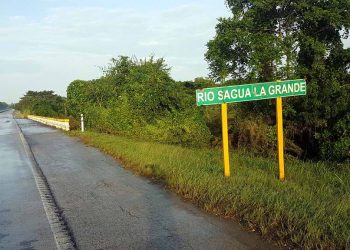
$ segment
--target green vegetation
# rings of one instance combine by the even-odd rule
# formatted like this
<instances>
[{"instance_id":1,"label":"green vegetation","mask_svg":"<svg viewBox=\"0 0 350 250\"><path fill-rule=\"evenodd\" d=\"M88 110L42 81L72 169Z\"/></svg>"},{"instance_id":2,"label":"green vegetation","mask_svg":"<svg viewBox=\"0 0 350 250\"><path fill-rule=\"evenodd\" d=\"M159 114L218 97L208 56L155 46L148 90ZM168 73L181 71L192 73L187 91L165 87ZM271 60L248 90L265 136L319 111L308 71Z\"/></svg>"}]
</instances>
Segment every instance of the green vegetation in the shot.
<instances>
[{"instance_id":1,"label":"green vegetation","mask_svg":"<svg viewBox=\"0 0 350 250\"><path fill-rule=\"evenodd\" d=\"M85 143L99 148L118 159L126 166L143 175L152 176L163 181L169 188L184 197L193 201L206 210L213 213L241 219L243 223L260 231L263 236L292 244L296 247L301 248L346 249L350 247L350 178L350 165L339 167L334 165L328 166L323 163L307 163L291 159L286 161L287 181L283 182L278 181L276 177L277 167L275 160L253 156L239 151L232 154L232 176L228 178L223 177L221 150L205 149L188 149L180 146L141 141L120 136L91 132L70 132L71 135L80 137Z\"/></svg>"},{"instance_id":2,"label":"green vegetation","mask_svg":"<svg viewBox=\"0 0 350 250\"><path fill-rule=\"evenodd\" d=\"M220 106L195 107L195 89L212 86L214 85L210 80L203 78L197 78L193 81L179 82L174 81L169 75L169 69L162 58L158 59L153 58L142 60L131 59L125 56L121 56L116 59L112 59L110 64L104 70L104 75L100 78L89 81L75 80L67 88L67 109L69 114L75 118L75 123L77 127L81 112L85 115L87 129L113 134L132 135L139 138L151 139L155 141L199 147L204 146L216 146L220 144L221 138ZM249 104L230 104L229 122L230 126L229 130L232 147L241 148L248 148L252 151L265 155L275 154L276 142L274 118L274 104L269 101L266 107L266 100ZM305 156L305 152L298 143L300 128L303 123L295 120L286 120L286 152L297 157ZM337 160L345 160L349 154L347 144L347 132L346 128L338 148L340 153ZM294 112L288 102L285 106L285 115ZM256 112L257 108L266 112ZM346 124L338 129L342 130ZM227 82L232 85L232 80ZM306 97L296 97L301 99Z\"/></svg>"},{"instance_id":3,"label":"green vegetation","mask_svg":"<svg viewBox=\"0 0 350 250\"><path fill-rule=\"evenodd\" d=\"M196 108L195 103L194 90L188 91L183 84L175 82L169 75L169 69L162 58L158 59L153 58L142 60L132 59L123 55L116 59L112 59L110 65L104 69L104 74L101 78L89 81L76 80L69 85L67 91L67 107L70 114L78 120L81 113L85 115L87 128L106 133L132 135L163 142L178 143L185 145L200 146L208 145L211 137L210 130L206 125L202 110Z\"/></svg>"},{"instance_id":4,"label":"green vegetation","mask_svg":"<svg viewBox=\"0 0 350 250\"><path fill-rule=\"evenodd\" d=\"M55 94L53 91L28 91L15 106L15 109L21 111L21 113L25 115L28 114L51 117L62 117L66 114L65 107L65 98Z\"/></svg>"},{"instance_id":5,"label":"green vegetation","mask_svg":"<svg viewBox=\"0 0 350 250\"><path fill-rule=\"evenodd\" d=\"M216 28L216 35L207 45L208 49L206 56L212 77L217 80L222 80L228 77L231 84L302 78L307 80L307 98L284 98L286 137L294 143L293 148L298 149L304 157L342 161L350 158L350 76L349 72L350 58L350 48L345 49L342 40L348 38L350 25L350 4L349 0L331 1L316 1L308 0L302 1L270 0L266 1L252 0L226 0L226 4L233 14L229 18L220 18ZM273 104L270 100L243 104L239 107L244 111L245 117L259 115L259 122L272 126L275 117Z\"/></svg>"},{"instance_id":6,"label":"green vegetation","mask_svg":"<svg viewBox=\"0 0 350 250\"><path fill-rule=\"evenodd\" d=\"M349 37L350 17L348 13L350 6L349 0L333 1L317 1L307 0L299 2L282 0L259 1L255 0L226 0L227 7L231 10L233 16L226 18L219 18L215 37L208 42L205 56L209 65L210 79L199 77L192 81L179 82L171 78L170 69L162 58L151 57L143 60L122 56L111 59L100 78L86 81L75 80L67 87L67 101L49 91L37 92L29 91L15 107L21 111L46 116L57 116L70 115L72 119L71 128L79 128L80 113L84 114L87 129L112 134L132 136L149 140L196 147L219 146L221 141L221 126L219 106L203 107L195 107L195 89L214 86L212 81L220 81L224 84L238 84L300 78L307 79L307 96L283 98L285 146L287 153L301 159L306 159L345 162L350 160L350 48L344 48L343 39ZM241 149L245 148L260 155L271 156L275 151L275 100L264 100L229 105L229 136L232 147Z\"/></svg>"}]
</instances>

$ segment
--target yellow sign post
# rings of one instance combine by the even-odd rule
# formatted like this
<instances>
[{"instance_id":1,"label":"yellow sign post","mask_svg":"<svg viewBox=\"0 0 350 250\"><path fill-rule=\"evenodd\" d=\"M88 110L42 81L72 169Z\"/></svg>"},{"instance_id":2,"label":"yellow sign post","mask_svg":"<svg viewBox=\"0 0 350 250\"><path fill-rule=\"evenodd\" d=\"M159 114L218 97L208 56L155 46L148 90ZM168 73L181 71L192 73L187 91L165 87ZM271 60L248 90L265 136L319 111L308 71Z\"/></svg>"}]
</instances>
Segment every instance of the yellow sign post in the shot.
<instances>
[{"instance_id":1,"label":"yellow sign post","mask_svg":"<svg viewBox=\"0 0 350 250\"><path fill-rule=\"evenodd\" d=\"M283 182L285 178L284 167L284 147L283 128L283 123L282 104L282 98L277 96L276 101L276 116L277 136L278 155L279 175L279 179Z\"/></svg>"},{"instance_id":2,"label":"yellow sign post","mask_svg":"<svg viewBox=\"0 0 350 250\"><path fill-rule=\"evenodd\" d=\"M222 103L224 104L221 104L222 126L222 139L223 149L224 169L224 175L225 177L229 177L230 175L230 171L229 154L228 135L228 126L227 107L227 103Z\"/></svg>"}]
</instances>

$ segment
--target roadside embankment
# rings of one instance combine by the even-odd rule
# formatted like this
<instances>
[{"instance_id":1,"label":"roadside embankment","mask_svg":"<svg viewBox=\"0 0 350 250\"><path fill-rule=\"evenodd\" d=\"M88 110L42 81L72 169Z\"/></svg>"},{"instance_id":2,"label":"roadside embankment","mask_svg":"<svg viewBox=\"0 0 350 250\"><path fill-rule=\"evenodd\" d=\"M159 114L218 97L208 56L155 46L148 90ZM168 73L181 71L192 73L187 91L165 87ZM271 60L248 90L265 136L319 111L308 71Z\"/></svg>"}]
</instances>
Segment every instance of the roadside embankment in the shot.
<instances>
[{"instance_id":1,"label":"roadside embankment","mask_svg":"<svg viewBox=\"0 0 350 250\"><path fill-rule=\"evenodd\" d=\"M28 115L27 118L40 123L57 128L67 131L71 130L70 129L69 119L61 119L46 117L30 115Z\"/></svg>"},{"instance_id":2,"label":"roadside embankment","mask_svg":"<svg viewBox=\"0 0 350 250\"><path fill-rule=\"evenodd\" d=\"M286 182L280 182L277 178L277 165L275 160L252 156L246 153L236 151L231 157L231 177L224 179L221 155L222 151L215 149L196 149L164 144L143 141L112 135L90 132L71 132L68 134L81 138L85 143L98 148L118 159L127 167L140 174L153 177L163 181L166 186L186 199L190 199L202 208L211 213L240 220L243 224L252 230L257 230L265 237L277 240L281 245L286 243L294 248L341 249L346 249L350 247L350 165L330 166L324 163L311 163L290 159L286 161Z\"/></svg>"}]
</instances>

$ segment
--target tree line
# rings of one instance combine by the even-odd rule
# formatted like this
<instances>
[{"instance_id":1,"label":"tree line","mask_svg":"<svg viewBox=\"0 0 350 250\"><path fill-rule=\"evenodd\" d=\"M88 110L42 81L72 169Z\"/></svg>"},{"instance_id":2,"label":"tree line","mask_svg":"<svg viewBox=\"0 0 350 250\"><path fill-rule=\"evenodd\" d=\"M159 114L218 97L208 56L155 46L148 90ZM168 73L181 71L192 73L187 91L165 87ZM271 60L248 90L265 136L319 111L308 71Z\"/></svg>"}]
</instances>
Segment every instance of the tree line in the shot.
<instances>
[{"instance_id":1,"label":"tree line","mask_svg":"<svg viewBox=\"0 0 350 250\"><path fill-rule=\"evenodd\" d=\"M53 117L63 117L67 115L67 112L65 106L66 98L53 93L55 92L50 90L51 91L28 91L24 96L20 98L20 101L14 105L15 109L20 111L24 114L30 114L42 116Z\"/></svg>"},{"instance_id":2,"label":"tree line","mask_svg":"<svg viewBox=\"0 0 350 250\"><path fill-rule=\"evenodd\" d=\"M307 96L283 99L286 151L290 154L301 158L343 161L350 159L350 48L344 48L343 39L348 38L350 22L349 8L350 2L345 0L335 1L301 1L273 0L265 1L227 0L226 4L232 13L231 17L218 19L215 37L208 42L205 57L208 63L210 72L209 78L197 78L192 81L179 82L171 78L170 71L163 58L138 59L122 56L111 59L100 78L87 81L75 80L67 87L67 99L48 92L28 92L15 107L36 114L51 116L67 115L78 121L81 113L85 114L87 127L102 132L140 137L168 143L176 143L189 146L219 146L221 141L220 106L195 107L195 88L213 87L213 81L228 85L303 78L307 83ZM231 144L235 147L244 148L260 154L272 154L276 150L275 107L274 99L229 105L229 131Z\"/></svg>"}]
</instances>

